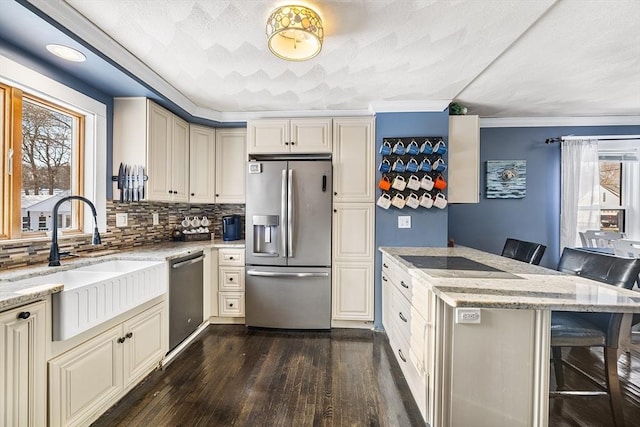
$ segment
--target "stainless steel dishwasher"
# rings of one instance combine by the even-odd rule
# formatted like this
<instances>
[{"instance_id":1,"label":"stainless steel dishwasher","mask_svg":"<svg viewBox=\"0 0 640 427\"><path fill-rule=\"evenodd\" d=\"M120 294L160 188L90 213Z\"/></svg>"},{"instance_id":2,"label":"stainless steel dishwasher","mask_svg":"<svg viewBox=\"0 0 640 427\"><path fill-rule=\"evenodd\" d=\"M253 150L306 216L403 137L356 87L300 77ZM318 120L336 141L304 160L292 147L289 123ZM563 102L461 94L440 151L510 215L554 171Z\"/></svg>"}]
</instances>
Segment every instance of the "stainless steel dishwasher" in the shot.
<instances>
[{"instance_id":1,"label":"stainless steel dishwasher","mask_svg":"<svg viewBox=\"0 0 640 427\"><path fill-rule=\"evenodd\" d=\"M172 350L198 328L203 321L203 262L204 256L202 251L170 261L169 306L169 348Z\"/></svg>"}]
</instances>

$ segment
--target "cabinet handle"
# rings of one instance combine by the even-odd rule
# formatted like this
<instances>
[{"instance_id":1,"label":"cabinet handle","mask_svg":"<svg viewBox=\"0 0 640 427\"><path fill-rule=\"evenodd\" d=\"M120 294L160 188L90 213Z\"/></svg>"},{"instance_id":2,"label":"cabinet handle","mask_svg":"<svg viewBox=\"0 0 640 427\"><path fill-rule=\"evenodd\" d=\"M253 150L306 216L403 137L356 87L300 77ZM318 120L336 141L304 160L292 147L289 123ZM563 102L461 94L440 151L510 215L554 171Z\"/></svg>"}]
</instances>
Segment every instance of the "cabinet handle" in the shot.
<instances>
[{"instance_id":1,"label":"cabinet handle","mask_svg":"<svg viewBox=\"0 0 640 427\"><path fill-rule=\"evenodd\" d=\"M382 279L385 283L386 282L388 281L386 277L384 276L383 275Z\"/></svg>"},{"instance_id":2,"label":"cabinet handle","mask_svg":"<svg viewBox=\"0 0 640 427\"><path fill-rule=\"evenodd\" d=\"M398 349L398 353L403 362L406 362L407 361L402 352L401 349Z\"/></svg>"},{"instance_id":3,"label":"cabinet handle","mask_svg":"<svg viewBox=\"0 0 640 427\"><path fill-rule=\"evenodd\" d=\"M383 263L383 267L386 268L388 268L388 265L385 263Z\"/></svg>"},{"instance_id":4,"label":"cabinet handle","mask_svg":"<svg viewBox=\"0 0 640 427\"><path fill-rule=\"evenodd\" d=\"M402 312L399 312L399 316L402 321L406 323L407 322L407 318L404 316Z\"/></svg>"},{"instance_id":5,"label":"cabinet handle","mask_svg":"<svg viewBox=\"0 0 640 427\"><path fill-rule=\"evenodd\" d=\"M128 332L125 336L125 338L129 338L128 339L132 338L133 334L132 332Z\"/></svg>"},{"instance_id":6,"label":"cabinet handle","mask_svg":"<svg viewBox=\"0 0 640 427\"><path fill-rule=\"evenodd\" d=\"M124 343L126 339L125 337L121 337L119 338L118 338L117 342L120 344Z\"/></svg>"},{"instance_id":7,"label":"cabinet handle","mask_svg":"<svg viewBox=\"0 0 640 427\"><path fill-rule=\"evenodd\" d=\"M407 289L409 289L409 286L404 283L406 282L402 281L401 282L401 286Z\"/></svg>"},{"instance_id":8,"label":"cabinet handle","mask_svg":"<svg viewBox=\"0 0 640 427\"><path fill-rule=\"evenodd\" d=\"M17 317L20 319L26 320L27 319L30 317L31 313L27 311L23 312L20 312Z\"/></svg>"}]
</instances>

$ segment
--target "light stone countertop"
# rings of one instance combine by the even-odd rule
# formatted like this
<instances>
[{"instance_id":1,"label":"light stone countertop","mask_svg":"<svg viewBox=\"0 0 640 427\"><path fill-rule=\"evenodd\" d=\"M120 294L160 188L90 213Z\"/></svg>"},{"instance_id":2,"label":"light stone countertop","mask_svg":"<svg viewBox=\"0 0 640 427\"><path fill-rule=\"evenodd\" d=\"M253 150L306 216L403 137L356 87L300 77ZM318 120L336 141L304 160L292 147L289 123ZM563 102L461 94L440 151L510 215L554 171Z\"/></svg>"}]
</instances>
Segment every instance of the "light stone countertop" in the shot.
<instances>
[{"instance_id":1,"label":"light stone countertop","mask_svg":"<svg viewBox=\"0 0 640 427\"><path fill-rule=\"evenodd\" d=\"M50 294L63 291L63 284L57 283L32 285L24 281L26 279L55 273L110 260L134 260L167 261L194 253L203 250L213 248L233 248L244 249L245 245L244 240L234 241L211 240L207 241L185 242L167 242L135 248L128 250L110 250L102 252L102 256L91 255L75 258L62 258L60 267L49 267L45 264L29 267L0 271L0 312L34 301L45 298Z\"/></svg>"},{"instance_id":2,"label":"light stone countertop","mask_svg":"<svg viewBox=\"0 0 640 427\"><path fill-rule=\"evenodd\" d=\"M438 297L453 307L559 310L593 312L621 312L640 313L640 292L620 288L584 278L567 274L466 247L444 248L404 248L380 247L379 251L389 256L412 276L426 283ZM474 278L474 272L442 269L419 268L399 256L420 256L463 257L503 271L499 272L480 272Z\"/></svg>"}]
</instances>

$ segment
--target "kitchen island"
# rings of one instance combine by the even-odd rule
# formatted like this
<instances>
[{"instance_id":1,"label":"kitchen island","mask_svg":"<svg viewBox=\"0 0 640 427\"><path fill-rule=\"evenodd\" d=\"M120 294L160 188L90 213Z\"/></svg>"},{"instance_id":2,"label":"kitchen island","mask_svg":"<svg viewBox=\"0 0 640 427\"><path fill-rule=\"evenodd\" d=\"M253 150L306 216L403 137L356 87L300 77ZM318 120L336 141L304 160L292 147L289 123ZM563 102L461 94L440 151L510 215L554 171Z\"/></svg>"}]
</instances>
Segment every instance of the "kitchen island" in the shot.
<instances>
[{"instance_id":1,"label":"kitchen island","mask_svg":"<svg viewBox=\"0 0 640 427\"><path fill-rule=\"evenodd\" d=\"M431 426L547 426L550 359L550 320L552 310L640 313L640 294L593 281L468 248L379 248L383 255L383 323L391 345L425 419Z\"/></svg>"}]
</instances>

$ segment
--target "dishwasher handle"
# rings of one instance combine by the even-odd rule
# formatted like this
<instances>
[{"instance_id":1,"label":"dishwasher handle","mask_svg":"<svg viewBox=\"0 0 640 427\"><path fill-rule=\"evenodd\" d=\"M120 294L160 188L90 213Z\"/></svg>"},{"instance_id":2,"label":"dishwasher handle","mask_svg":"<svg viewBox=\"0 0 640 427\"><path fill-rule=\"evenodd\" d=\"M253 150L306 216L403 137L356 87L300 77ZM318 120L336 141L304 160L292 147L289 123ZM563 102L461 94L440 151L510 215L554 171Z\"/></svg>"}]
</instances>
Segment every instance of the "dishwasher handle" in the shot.
<instances>
[{"instance_id":1,"label":"dishwasher handle","mask_svg":"<svg viewBox=\"0 0 640 427\"><path fill-rule=\"evenodd\" d=\"M329 274L326 272L272 272L252 270L249 270L245 273L250 276L269 277L322 277L328 277Z\"/></svg>"},{"instance_id":2,"label":"dishwasher handle","mask_svg":"<svg viewBox=\"0 0 640 427\"><path fill-rule=\"evenodd\" d=\"M189 265L200 262L204 259L204 255L203 255L198 256L198 257L184 261L173 264L172 267L174 269L180 268Z\"/></svg>"}]
</instances>

